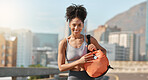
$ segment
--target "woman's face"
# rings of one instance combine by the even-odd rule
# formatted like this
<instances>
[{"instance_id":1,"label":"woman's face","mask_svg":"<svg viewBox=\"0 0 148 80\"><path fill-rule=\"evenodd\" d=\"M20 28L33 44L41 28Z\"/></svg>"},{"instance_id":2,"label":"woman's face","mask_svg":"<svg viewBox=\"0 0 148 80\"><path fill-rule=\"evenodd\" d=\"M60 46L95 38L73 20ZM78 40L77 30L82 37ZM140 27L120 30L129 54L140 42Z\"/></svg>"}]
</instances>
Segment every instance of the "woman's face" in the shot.
<instances>
[{"instance_id":1,"label":"woman's face","mask_svg":"<svg viewBox=\"0 0 148 80\"><path fill-rule=\"evenodd\" d=\"M71 29L72 34L76 35L80 34L82 30L84 25L82 21L78 18L76 17L77 18L72 19L69 25Z\"/></svg>"}]
</instances>

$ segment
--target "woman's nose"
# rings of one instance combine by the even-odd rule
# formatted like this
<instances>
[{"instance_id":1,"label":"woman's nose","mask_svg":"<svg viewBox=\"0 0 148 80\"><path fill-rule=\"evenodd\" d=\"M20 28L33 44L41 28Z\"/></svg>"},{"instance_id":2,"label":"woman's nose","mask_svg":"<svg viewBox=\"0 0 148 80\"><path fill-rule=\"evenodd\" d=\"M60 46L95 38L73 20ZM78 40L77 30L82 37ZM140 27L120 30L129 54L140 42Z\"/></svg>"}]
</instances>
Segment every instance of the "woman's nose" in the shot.
<instances>
[{"instance_id":1,"label":"woman's nose","mask_svg":"<svg viewBox=\"0 0 148 80\"><path fill-rule=\"evenodd\" d=\"M78 26L75 26L75 29L78 29Z\"/></svg>"}]
</instances>

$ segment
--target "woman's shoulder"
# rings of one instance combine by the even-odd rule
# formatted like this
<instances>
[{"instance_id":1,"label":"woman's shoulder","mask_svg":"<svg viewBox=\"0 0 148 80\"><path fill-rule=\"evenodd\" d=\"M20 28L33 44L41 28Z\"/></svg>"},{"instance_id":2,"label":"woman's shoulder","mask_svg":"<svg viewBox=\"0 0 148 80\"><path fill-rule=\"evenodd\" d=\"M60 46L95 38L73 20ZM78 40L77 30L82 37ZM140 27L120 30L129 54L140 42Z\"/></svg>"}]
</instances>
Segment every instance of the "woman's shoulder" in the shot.
<instances>
[{"instance_id":1,"label":"woman's shoulder","mask_svg":"<svg viewBox=\"0 0 148 80\"><path fill-rule=\"evenodd\" d=\"M58 48L59 53L64 53L65 52L67 47L67 42L65 37L64 39L60 40Z\"/></svg>"},{"instance_id":2,"label":"woman's shoulder","mask_svg":"<svg viewBox=\"0 0 148 80\"><path fill-rule=\"evenodd\" d=\"M63 39L59 42L59 46L61 46L65 47L67 44L67 39L65 38Z\"/></svg>"},{"instance_id":3,"label":"woman's shoulder","mask_svg":"<svg viewBox=\"0 0 148 80\"><path fill-rule=\"evenodd\" d=\"M62 39L59 43L59 47L63 47L61 48L65 49L67 48L67 39L66 38Z\"/></svg>"}]
</instances>

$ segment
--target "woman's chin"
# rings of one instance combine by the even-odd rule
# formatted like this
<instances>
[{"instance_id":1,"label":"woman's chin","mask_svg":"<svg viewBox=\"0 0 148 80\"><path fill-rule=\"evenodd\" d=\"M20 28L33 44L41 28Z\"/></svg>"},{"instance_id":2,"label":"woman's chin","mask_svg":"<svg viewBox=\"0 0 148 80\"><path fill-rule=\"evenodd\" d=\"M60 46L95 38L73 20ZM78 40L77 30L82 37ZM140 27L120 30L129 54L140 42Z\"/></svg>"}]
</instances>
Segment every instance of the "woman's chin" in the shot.
<instances>
[{"instance_id":1,"label":"woman's chin","mask_svg":"<svg viewBox=\"0 0 148 80\"><path fill-rule=\"evenodd\" d=\"M74 32L75 35L79 35L81 33L77 32Z\"/></svg>"}]
</instances>

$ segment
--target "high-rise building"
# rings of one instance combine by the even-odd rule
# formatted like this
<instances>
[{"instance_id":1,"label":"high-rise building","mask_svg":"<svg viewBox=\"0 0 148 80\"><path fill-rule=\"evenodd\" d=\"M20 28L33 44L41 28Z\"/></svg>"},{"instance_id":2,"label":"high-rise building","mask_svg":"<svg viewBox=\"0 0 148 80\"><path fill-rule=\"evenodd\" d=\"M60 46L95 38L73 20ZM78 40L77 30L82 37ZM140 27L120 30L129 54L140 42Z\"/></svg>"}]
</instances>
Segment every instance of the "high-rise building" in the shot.
<instances>
[{"instance_id":1,"label":"high-rise building","mask_svg":"<svg viewBox=\"0 0 148 80\"><path fill-rule=\"evenodd\" d=\"M17 42L17 67L28 67L30 65L31 65L32 60L31 62L32 58L31 60L32 56L32 32L30 30L24 29L17 29L19 30L14 30L12 31L12 35L17 36L18 41Z\"/></svg>"},{"instance_id":2,"label":"high-rise building","mask_svg":"<svg viewBox=\"0 0 148 80\"><path fill-rule=\"evenodd\" d=\"M49 63L57 60L56 57L58 56L54 54L58 52L55 52L52 48L48 47L37 47L39 48L34 48L33 51L33 60L32 64L41 64L43 66L47 66L48 63L49 65Z\"/></svg>"},{"instance_id":3,"label":"high-rise building","mask_svg":"<svg viewBox=\"0 0 148 80\"><path fill-rule=\"evenodd\" d=\"M137 59L137 55L141 54L139 53L140 51L139 52L140 48L140 39L139 38L141 37L137 36L135 36L137 35L132 32L126 31L128 32L114 32L110 33L109 38L109 43L113 43L111 44L116 43L120 45L118 46L122 46L126 48L129 48L129 60L131 61L139 59L138 57Z\"/></svg>"},{"instance_id":4,"label":"high-rise building","mask_svg":"<svg viewBox=\"0 0 148 80\"><path fill-rule=\"evenodd\" d=\"M88 35L94 36L94 30L90 30L92 31L88 31L87 34L90 34Z\"/></svg>"},{"instance_id":5,"label":"high-rise building","mask_svg":"<svg viewBox=\"0 0 148 80\"><path fill-rule=\"evenodd\" d=\"M17 48L17 38L13 36L8 36L0 34L0 67L15 67L16 66L16 62Z\"/></svg>"},{"instance_id":6,"label":"high-rise building","mask_svg":"<svg viewBox=\"0 0 148 80\"><path fill-rule=\"evenodd\" d=\"M110 32L117 32L122 31L120 29L116 27L116 26L112 28L107 25L102 25L100 26L96 29L94 31L94 35L95 39L99 42L106 42L107 44L108 41L108 37Z\"/></svg>"},{"instance_id":7,"label":"high-rise building","mask_svg":"<svg viewBox=\"0 0 148 80\"><path fill-rule=\"evenodd\" d=\"M65 27L65 37L68 37L71 33L71 31L69 27L69 22L66 22Z\"/></svg>"},{"instance_id":8,"label":"high-rise building","mask_svg":"<svg viewBox=\"0 0 148 80\"><path fill-rule=\"evenodd\" d=\"M147 13L146 16L146 35L145 33L146 37L146 54L145 58L148 62L148 15ZM147 10L146 10L148 14L148 12L148 0L147 1Z\"/></svg>"},{"instance_id":9,"label":"high-rise building","mask_svg":"<svg viewBox=\"0 0 148 80\"><path fill-rule=\"evenodd\" d=\"M42 47L50 47L56 50L58 49L58 34L44 33L33 33L33 48Z\"/></svg>"},{"instance_id":10,"label":"high-rise building","mask_svg":"<svg viewBox=\"0 0 148 80\"><path fill-rule=\"evenodd\" d=\"M51 61L57 61L57 55L58 55L58 34L51 34L51 33L33 33L33 55L32 55L32 60L34 61L32 63L36 64L40 62L40 64L42 64L43 65L43 63L44 63L44 66L45 66L45 62L43 62L43 60L47 62L51 62ZM41 60L40 58L39 59L36 58L40 55L44 56L44 57L47 56L47 59L46 60L42 59L42 61ZM49 57L49 55L52 57ZM41 63L41 62L43 62L43 63ZM42 50L39 49L42 49ZM41 52L41 51L43 51ZM47 53L48 53L48 54ZM39 59L40 59L40 60ZM35 62L35 63L34 63Z\"/></svg>"},{"instance_id":11,"label":"high-rise building","mask_svg":"<svg viewBox=\"0 0 148 80\"><path fill-rule=\"evenodd\" d=\"M135 44L134 42L135 48L135 52L134 50L135 53L133 57L134 59L134 61L140 61L141 56L140 51L140 34L135 34L135 39L134 37L135 41Z\"/></svg>"},{"instance_id":12,"label":"high-rise building","mask_svg":"<svg viewBox=\"0 0 148 80\"><path fill-rule=\"evenodd\" d=\"M128 55L129 51L129 48L126 48L122 46L119 46L119 45L115 43L115 44L102 43L98 43L107 50L107 53L106 54L110 62L111 61L125 61L129 60L129 55L128 57L129 53Z\"/></svg>"},{"instance_id":13,"label":"high-rise building","mask_svg":"<svg viewBox=\"0 0 148 80\"><path fill-rule=\"evenodd\" d=\"M37 49L33 49L33 59L34 57L33 62L32 64L36 64L34 65L39 64L43 66L47 66L47 56L46 52L49 50L45 48L46 49L42 48L35 48Z\"/></svg>"}]
</instances>

